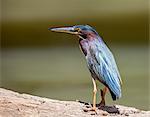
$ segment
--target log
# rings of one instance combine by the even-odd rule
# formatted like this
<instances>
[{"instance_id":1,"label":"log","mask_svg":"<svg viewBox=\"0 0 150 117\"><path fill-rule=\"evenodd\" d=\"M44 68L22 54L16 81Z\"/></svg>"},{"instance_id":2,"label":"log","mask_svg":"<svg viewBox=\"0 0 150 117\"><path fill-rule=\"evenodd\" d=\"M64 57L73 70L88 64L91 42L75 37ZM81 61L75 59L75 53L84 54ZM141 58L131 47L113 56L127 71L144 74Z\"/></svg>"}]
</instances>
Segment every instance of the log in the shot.
<instances>
[{"instance_id":1,"label":"log","mask_svg":"<svg viewBox=\"0 0 150 117\"><path fill-rule=\"evenodd\" d=\"M150 117L150 111L145 111L137 109L133 107L128 107L120 105L115 105L114 107L119 110L118 111L117 113L109 113L107 109L106 108L100 109L98 109L98 107L96 112L90 111L86 111L86 109L88 109L90 105L86 103L74 101L63 101L51 99L35 96L34 96L27 94L22 94L12 91L6 89L0 88L0 117L100 117L105 116L109 117L113 116L120 117L125 117L129 116L138 117Z\"/></svg>"}]
</instances>

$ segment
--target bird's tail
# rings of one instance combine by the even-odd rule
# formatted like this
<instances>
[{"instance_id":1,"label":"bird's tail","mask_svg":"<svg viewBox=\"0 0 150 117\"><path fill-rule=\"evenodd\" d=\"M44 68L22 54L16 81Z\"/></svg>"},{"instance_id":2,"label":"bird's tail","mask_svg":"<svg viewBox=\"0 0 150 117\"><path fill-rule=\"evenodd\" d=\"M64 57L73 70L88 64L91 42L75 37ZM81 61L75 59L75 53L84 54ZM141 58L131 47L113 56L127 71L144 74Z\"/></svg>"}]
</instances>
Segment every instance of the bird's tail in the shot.
<instances>
[{"instance_id":1,"label":"bird's tail","mask_svg":"<svg viewBox=\"0 0 150 117\"><path fill-rule=\"evenodd\" d=\"M120 93L116 93L112 91L114 90L111 90L109 86L105 84L105 86L109 89L111 96L114 101L120 98L121 96L121 91Z\"/></svg>"},{"instance_id":2,"label":"bird's tail","mask_svg":"<svg viewBox=\"0 0 150 117\"><path fill-rule=\"evenodd\" d=\"M111 96L114 101L118 99L118 97L109 89Z\"/></svg>"}]
</instances>

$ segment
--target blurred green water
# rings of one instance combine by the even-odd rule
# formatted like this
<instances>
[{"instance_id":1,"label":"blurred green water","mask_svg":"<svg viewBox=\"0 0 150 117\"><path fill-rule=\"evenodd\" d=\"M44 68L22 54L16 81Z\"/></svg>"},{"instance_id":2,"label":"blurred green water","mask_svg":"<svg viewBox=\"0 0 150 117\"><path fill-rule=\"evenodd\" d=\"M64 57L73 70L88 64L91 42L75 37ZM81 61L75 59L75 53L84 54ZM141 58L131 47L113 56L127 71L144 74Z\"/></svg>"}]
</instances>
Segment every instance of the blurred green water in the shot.
<instances>
[{"instance_id":1,"label":"blurred green water","mask_svg":"<svg viewBox=\"0 0 150 117\"><path fill-rule=\"evenodd\" d=\"M92 100L92 88L93 90L90 74L86 66L86 63L83 56L80 52L78 47L64 47L56 48L51 48L22 48L6 49L2 49L1 60L2 68L1 85L6 88L25 93L28 93L40 96L58 99L63 100L76 100L76 99L84 101L91 102ZM110 104L117 103L132 106L138 107L138 108L147 110L149 105L148 85L148 48L145 46L118 46L114 45L111 47L115 55L116 59L120 70L123 82L123 95L121 99L114 103L111 98L109 92L107 95L107 103ZM100 89L103 86L97 82ZM99 93L96 98L99 99Z\"/></svg>"},{"instance_id":2,"label":"blurred green water","mask_svg":"<svg viewBox=\"0 0 150 117\"><path fill-rule=\"evenodd\" d=\"M75 41L71 35L70 36L62 35L57 35L47 30L48 27L77 25L82 24L88 24L95 28L98 33L104 38L106 42L113 44L142 45L146 45L148 42L149 32L148 5L148 0L114 0L116 1L108 0L93 0L95 1L87 0L63 0L65 1L55 0L22 0L17 1L15 0L2 0L2 9L0 21L2 29L1 38L2 38L1 43L2 48L15 47L23 47L44 46L50 47L48 46L67 45L74 45Z\"/></svg>"}]
</instances>

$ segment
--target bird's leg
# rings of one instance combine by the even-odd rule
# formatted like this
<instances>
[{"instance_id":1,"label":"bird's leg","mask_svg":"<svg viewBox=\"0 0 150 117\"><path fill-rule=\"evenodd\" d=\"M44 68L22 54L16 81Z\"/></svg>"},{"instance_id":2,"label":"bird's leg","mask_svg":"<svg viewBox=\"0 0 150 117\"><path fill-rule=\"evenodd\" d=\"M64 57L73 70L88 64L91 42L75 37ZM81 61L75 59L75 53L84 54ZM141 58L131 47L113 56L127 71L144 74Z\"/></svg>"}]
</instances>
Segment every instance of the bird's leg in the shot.
<instances>
[{"instance_id":1,"label":"bird's leg","mask_svg":"<svg viewBox=\"0 0 150 117\"><path fill-rule=\"evenodd\" d=\"M88 109L87 108L85 109L86 108L82 109L86 112L90 111L94 111L95 113L96 114L97 114L96 109L96 97L97 89L95 79L92 78L93 86L94 87L93 90L93 104L92 108Z\"/></svg>"},{"instance_id":2,"label":"bird's leg","mask_svg":"<svg viewBox=\"0 0 150 117\"><path fill-rule=\"evenodd\" d=\"M105 106L105 96L108 89L107 90L107 86L106 88L105 86L103 90L100 90L101 94L101 101L99 105L101 106Z\"/></svg>"},{"instance_id":3,"label":"bird's leg","mask_svg":"<svg viewBox=\"0 0 150 117\"><path fill-rule=\"evenodd\" d=\"M96 111L96 97L97 89L95 79L92 78L93 86L94 87L93 92L93 105L92 110L95 111Z\"/></svg>"}]
</instances>

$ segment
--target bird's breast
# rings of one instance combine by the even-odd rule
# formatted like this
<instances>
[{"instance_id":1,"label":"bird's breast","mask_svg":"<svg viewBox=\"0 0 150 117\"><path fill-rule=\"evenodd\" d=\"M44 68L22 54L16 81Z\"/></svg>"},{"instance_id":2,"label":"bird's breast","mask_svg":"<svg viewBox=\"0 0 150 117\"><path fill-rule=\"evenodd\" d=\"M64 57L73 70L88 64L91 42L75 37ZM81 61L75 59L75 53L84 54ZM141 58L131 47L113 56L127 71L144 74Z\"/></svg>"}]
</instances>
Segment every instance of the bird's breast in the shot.
<instances>
[{"instance_id":1,"label":"bird's breast","mask_svg":"<svg viewBox=\"0 0 150 117\"><path fill-rule=\"evenodd\" d=\"M91 71L93 75L94 74L94 70L93 72L94 69L95 63L94 61L95 61L94 57L95 53L94 54L95 50L95 48L94 50L95 46L94 43L90 41L86 40L81 40L79 41L81 49L83 52L85 56L89 70L90 70L90 73Z\"/></svg>"}]
</instances>

